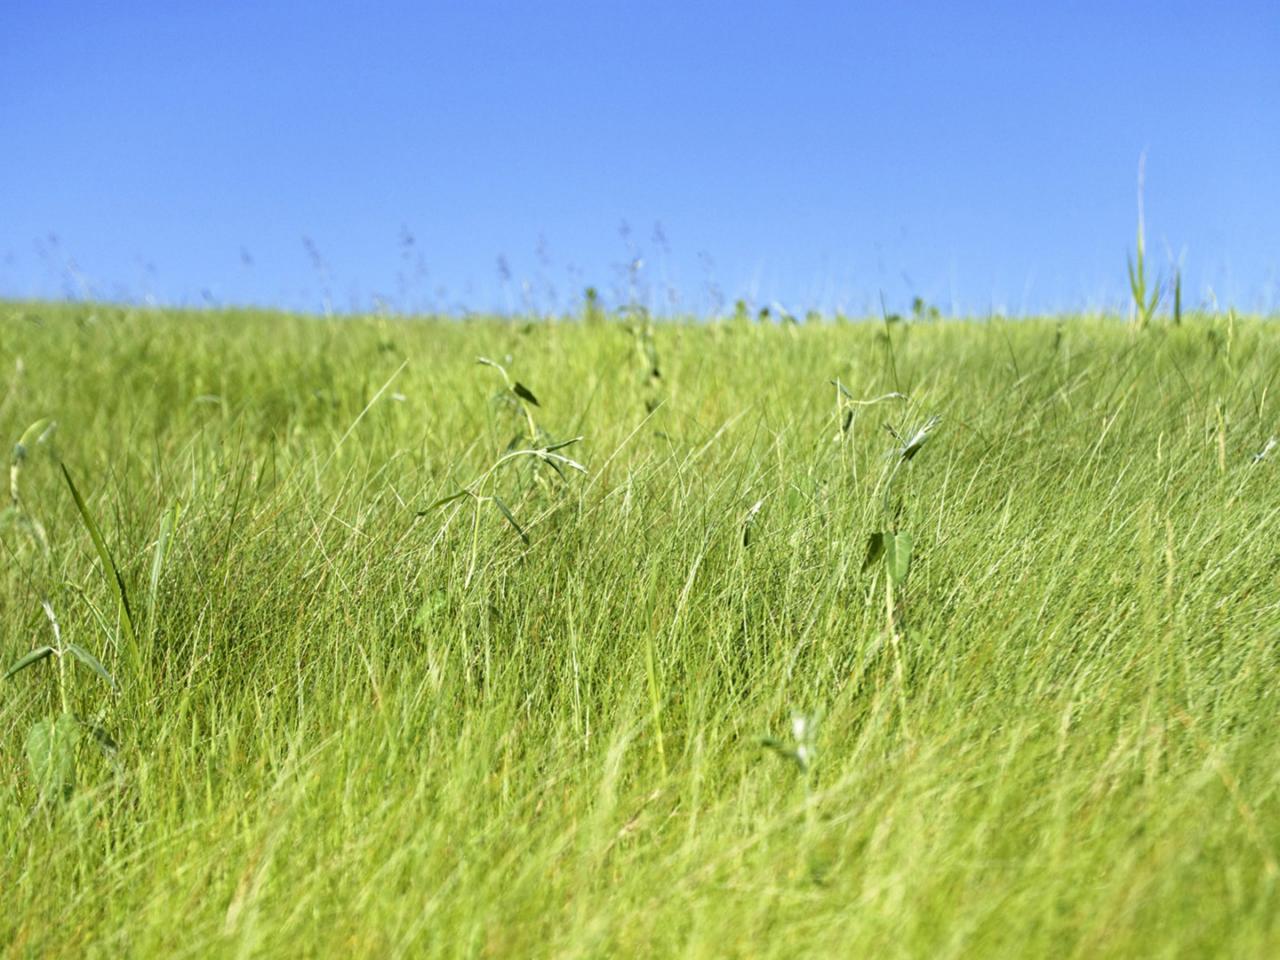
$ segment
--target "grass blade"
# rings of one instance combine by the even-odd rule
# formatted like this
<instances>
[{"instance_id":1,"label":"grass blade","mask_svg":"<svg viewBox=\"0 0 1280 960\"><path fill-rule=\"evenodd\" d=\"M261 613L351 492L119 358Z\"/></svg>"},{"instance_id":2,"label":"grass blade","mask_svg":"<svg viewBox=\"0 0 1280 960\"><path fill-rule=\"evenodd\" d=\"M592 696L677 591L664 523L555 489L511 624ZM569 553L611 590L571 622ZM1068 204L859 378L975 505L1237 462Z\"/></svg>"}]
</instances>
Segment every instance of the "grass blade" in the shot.
<instances>
[{"instance_id":1,"label":"grass blade","mask_svg":"<svg viewBox=\"0 0 1280 960\"><path fill-rule=\"evenodd\" d=\"M116 684L113 678L97 658L86 649L74 643L67 643L64 649L71 653L82 663L96 674L115 691Z\"/></svg>"},{"instance_id":2,"label":"grass blade","mask_svg":"<svg viewBox=\"0 0 1280 960\"><path fill-rule=\"evenodd\" d=\"M14 663L6 672L3 679L7 680L26 668L52 655L55 650L50 646L44 646L31 651Z\"/></svg>"},{"instance_id":3,"label":"grass blade","mask_svg":"<svg viewBox=\"0 0 1280 960\"><path fill-rule=\"evenodd\" d=\"M583 439L583 436L578 436L573 438L555 443L542 448L544 452L553 452L577 443Z\"/></svg>"},{"instance_id":4,"label":"grass blade","mask_svg":"<svg viewBox=\"0 0 1280 960\"><path fill-rule=\"evenodd\" d=\"M150 575L147 605L147 618L150 625L154 620L154 611L158 590L159 581L163 568L164 561L167 555L170 539L177 524L181 509L180 503L174 502L162 519L153 555Z\"/></svg>"},{"instance_id":5,"label":"grass blade","mask_svg":"<svg viewBox=\"0 0 1280 960\"><path fill-rule=\"evenodd\" d=\"M109 583L117 600L124 631L131 647L135 645L136 640L131 609L124 580L86 503L76 486L65 464L60 464L63 473L77 508L85 525L104 568Z\"/></svg>"},{"instance_id":6,"label":"grass blade","mask_svg":"<svg viewBox=\"0 0 1280 960\"><path fill-rule=\"evenodd\" d=\"M512 387L513 391L518 397L531 403L535 406L540 406L536 396L526 387L517 380Z\"/></svg>"},{"instance_id":7,"label":"grass blade","mask_svg":"<svg viewBox=\"0 0 1280 960\"><path fill-rule=\"evenodd\" d=\"M521 527L508 507L500 498L495 495L492 499L499 510L517 532L524 543L529 546L530 541L526 533Z\"/></svg>"},{"instance_id":8,"label":"grass blade","mask_svg":"<svg viewBox=\"0 0 1280 960\"><path fill-rule=\"evenodd\" d=\"M423 509L417 512L417 516L424 516L438 508L470 494L470 491L464 489L453 494L436 500Z\"/></svg>"}]
</instances>

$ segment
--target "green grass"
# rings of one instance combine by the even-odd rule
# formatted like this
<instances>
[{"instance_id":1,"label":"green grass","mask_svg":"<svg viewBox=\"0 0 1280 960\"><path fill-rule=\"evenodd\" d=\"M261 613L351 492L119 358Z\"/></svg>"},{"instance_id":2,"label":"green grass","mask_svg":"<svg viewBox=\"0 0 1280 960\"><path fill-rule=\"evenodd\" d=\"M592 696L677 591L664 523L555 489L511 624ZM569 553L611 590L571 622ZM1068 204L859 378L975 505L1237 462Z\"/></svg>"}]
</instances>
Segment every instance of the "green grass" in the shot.
<instances>
[{"instance_id":1,"label":"green grass","mask_svg":"<svg viewBox=\"0 0 1280 960\"><path fill-rule=\"evenodd\" d=\"M23 752L29 728L60 711L54 656L0 684L0 955L17 957L476 956L1270 957L1280 953L1280 538L1280 453L1251 462L1279 427L1280 325L1259 319L1199 316L1137 332L1118 318L893 325L839 325L669 324L636 339L621 323L408 321L12 304L0 307L0 437L7 448L43 417L57 422L20 465L20 502L0 528L0 669L53 638L40 600L49 599L66 640L95 654L119 688L67 662L69 708L106 729L119 746L109 758L82 736L73 792L40 796ZM864 565L869 535L890 528L912 536L911 571L887 592L885 564ZM936 413L944 418L884 494L897 440ZM526 450L580 437L558 452L584 464L586 475L525 454L486 474L513 441ZM807 769L787 758L794 712L821 716ZM109 553L96 547L59 464L65 464ZM857 399L901 391L910 399L840 406L835 378ZM478 355L500 363L539 403L522 401Z\"/></svg>"}]
</instances>

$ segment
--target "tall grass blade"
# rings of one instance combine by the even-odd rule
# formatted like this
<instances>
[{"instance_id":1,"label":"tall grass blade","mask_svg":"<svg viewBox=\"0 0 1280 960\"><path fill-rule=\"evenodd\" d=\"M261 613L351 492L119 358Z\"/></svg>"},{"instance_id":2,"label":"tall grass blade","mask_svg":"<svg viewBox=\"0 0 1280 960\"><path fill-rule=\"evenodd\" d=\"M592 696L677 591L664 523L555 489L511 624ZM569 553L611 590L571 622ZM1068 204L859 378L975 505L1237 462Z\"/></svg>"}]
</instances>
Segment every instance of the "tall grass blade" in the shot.
<instances>
[{"instance_id":1,"label":"tall grass blade","mask_svg":"<svg viewBox=\"0 0 1280 960\"><path fill-rule=\"evenodd\" d=\"M65 464L60 464L63 473L77 508L102 563L109 583L116 598L120 614L121 623L130 647L136 646L136 636L131 609L124 580L86 503L76 486Z\"/></svg>"},{"instance_id":2,"label":"tall grass blade","mask_svg":"<svg viewBox=\"0 0 1280 960\"><path fill-rule=\"evenodd\" d=\"M527 535L515 518L512 512L502 500L495 495L492 499L498 509L512 526L525 544L529 545L530 541Z\"/></svg>"},{"instance_id":3,"label":"tall grass blade","mask_svg":"<svg viewBox=\"0 0 1280 960\"><path fill-rule=\"evenodd\" d=\"M159 582L169 547L169 543L178 521L181 507L176 501L163 516L153 554L148 588L147 609L148 624L153 624Z\"/></svg>"}]
</instances>

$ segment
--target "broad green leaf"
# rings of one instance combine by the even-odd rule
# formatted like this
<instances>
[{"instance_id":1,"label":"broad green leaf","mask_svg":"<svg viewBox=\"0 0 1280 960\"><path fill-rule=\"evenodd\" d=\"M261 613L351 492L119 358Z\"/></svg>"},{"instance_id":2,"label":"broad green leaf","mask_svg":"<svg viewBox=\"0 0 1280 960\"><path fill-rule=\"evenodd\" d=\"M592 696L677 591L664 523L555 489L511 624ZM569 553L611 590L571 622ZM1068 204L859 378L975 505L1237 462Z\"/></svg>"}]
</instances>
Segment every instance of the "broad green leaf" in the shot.
<instances>
[{"instance_id":1,"label":"broad green leaf","mask_svg":"<svg viewBox=\"0 0 1280 960\"><path fill-rule=\"evenodd\" d=\"M82 663L96 674L114 690L116 686L115 681L98 659L86 649L74 643L67 643L64 648L71 653Z\"/></svg>"},{"instance_id":2,"label":"broad green leaf","mask_svg":"<svg viewBox=\"0 0 1280 960\"><path fill-rule=\"evenodd\" d=\"M518 523L510 510L502 500L495 495L492 499L499 510L514 528L526 545L530 543L529 539L527 535Z\"/></svg>"},{"instance_id":3,"label":"broad green leaf","mask_svg":"<svg viewBox=\"0 0 1280 960\"><path fill-rule=\"evenodd\" d=\"M50 646L43 646L29 652L13 664L4 675L4 679L8 679L24 669L48 657L54 653L54 649Z\"/></svg>"},{"instance_id":4,"label":"broad green leaf","mask_svg":"<svg viewBox=\"0 0 1280 960\"><path fill-rule=\"evenodd\" d=\"M863 566L863 571L869 570L880 558L885 553L885 534L879 530L870 535L868 539L866 555Z\"/></svg>"},{"instance_id":5,"label":"broad green leaf","mask_svg":"<svg viewBox=\"0 0 1280 960\"><path fill-rule=\"evenodd\" d=\"M44 719L34 724L29 730L25 744L27 758L33 779L42 796L67 795L75 788L75 752L81 733L80 725L72 714L62 713L54 720Z\"/></svg>"},{"instance_id":6,"label":"broad green leaf","mask_svg":"<svg viewBox=\"0 0 1280 960\"><path fill-rule=\"evenodd\" d=\"M904 583L909 572L912 555L913 539L911 533L898 533L886 537L885 550L887 571L891 581L896 585Z\"/></svg>"}]
</instances>

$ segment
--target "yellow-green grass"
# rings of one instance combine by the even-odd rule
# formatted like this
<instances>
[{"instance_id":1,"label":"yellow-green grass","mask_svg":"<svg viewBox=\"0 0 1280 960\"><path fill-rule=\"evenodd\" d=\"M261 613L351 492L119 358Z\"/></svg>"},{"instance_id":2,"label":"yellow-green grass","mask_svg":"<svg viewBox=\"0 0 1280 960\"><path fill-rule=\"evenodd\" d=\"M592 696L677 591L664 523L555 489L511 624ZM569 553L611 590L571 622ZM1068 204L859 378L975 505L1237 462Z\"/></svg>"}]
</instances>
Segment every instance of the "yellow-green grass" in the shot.
<instances>
[{"instance_id":1,"label":"yellow-green grass","mask_svg":"<svg viewBox=\"0 0 1280 960\"><path fill-rule=\"evenodd\" d=\"M598 322L298 317L245 311L179 312L80 305L0 304L0 435L6 448L44 417L57 424L27 444L0 531L0 669L53 638L41 601L49 600L64 637L98 656L119 689L67 661L68 709L112 736L114 753L80 739L74 789L41 796L24 755L29 728L61 711L54 656L0 684L0 955L19 957L713 957L1274 956L1280 953L1280 451L1253 462L1280 425L1280 326L1266 320L1207 315L1137 331L1117 319L768 326L694 321L629 330L623 317ZM891 529L912 536L910 575L887 594L884 564L865 564L869 535ZM130 624L60 466L71 476L121 575ZM816 760L802 767L785 756L795 714L817 718ZM884 492L901 450L884 425L908 432L935 414L943 419ZM561 450L586 474L522 454L489 471L506 452L581 438ZM539 401L518 398L489 359Z\"/></svg>"}]
</instances>

